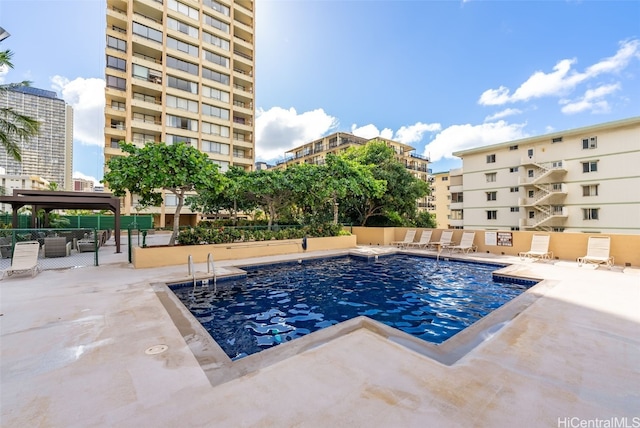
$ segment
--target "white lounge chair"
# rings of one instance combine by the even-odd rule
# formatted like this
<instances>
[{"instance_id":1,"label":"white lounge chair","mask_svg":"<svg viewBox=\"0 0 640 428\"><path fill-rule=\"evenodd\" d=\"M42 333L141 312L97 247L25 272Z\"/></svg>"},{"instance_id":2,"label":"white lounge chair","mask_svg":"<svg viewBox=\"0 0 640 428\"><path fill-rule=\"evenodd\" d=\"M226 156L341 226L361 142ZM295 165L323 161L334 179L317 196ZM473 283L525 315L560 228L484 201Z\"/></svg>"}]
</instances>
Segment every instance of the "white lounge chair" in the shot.
<instances>
[{"instance_id":1,"label":"white lounge chair","mask_svg":"<svg viewBox=\"0 0 640 428\"><path fill-rule=\"evenodd\" d=\"M460 243L456 245L449 245L445 247L452 253L458 251L466 254L470 252L475 252L477 248L473 243L475 238L475 232L463 232L463 234Z\"/></svg>"},{"instance_id":2,"label":"white lounge chair","mask_svg":"<svg viewBox=\"0 0 640 428\"><path fill-rule=\"evenodd\" d=\"M610 237L606 236L590 236L588 242L587 255L580 257L577 260L580 265L584 263L602 264L606 264L609 269L611 269L614 263L614 258L610 254Z\"/></svg>"},{"instance_id":3,"label":"white lounge chair","mask_svg":"<svg viewBox=\"0 0 640 428\"><path fill-rule=\"evenodd\" d=\"M3 277L5 275L9 276L16 274L31 273L32 277L39 271L38 258L40 247L39 241L23 241L16 243L13 251L11 268L10 267L3 272Z\"/></svg>"},{"instance_id":4,"label":"white lounge chair","mask_svg":"<svg viewBox=\"0 0 640 428\"><path fill-rule=\"evenodd\" d=\"M419 241L406 244L406 248L416 247L417 248L425 248L429 245L431 238L432 234L432 230L426 230L424 231L423 231L419 240Z\"/></svg>"},{"instance_id":5,"label":"white lounge chair","mask_svg":"<svg viewBox=\"0 0 640 428\"><path fill-rule=\"evenodd\" d=\"M531 246L529 251L519 253L519 257L523 260L527 258L548 259L553 259L553 252L549 251L550 235L546 235L534 234L532 237Z\"/></svg>"},{"instance_id":6,"label":"white lounge chair","mask_svg":"<svg viewBox=\"0 0 640 428\"><path fill-rule=\"evenodd\" d=\"M452 245L453 230L443 230L440 237L439 241L431 242L429 243L428 247L430 248L435 247L436 249L441 248L441 249L448 246Z\"/></svg>"},{"instance_id":7,"label":"white lounge chair","mask_svg":"<svg viewBox=\"0 0 640 428\"><path fill-rule=\"evenodd\" d=\"M406 232L404 240L400 241L394 241L390 244L397 246L401 248L406 248L407 245L413 242L414 239L417 231L416 229L408 229Z\"/></svg>"}]
</instances>

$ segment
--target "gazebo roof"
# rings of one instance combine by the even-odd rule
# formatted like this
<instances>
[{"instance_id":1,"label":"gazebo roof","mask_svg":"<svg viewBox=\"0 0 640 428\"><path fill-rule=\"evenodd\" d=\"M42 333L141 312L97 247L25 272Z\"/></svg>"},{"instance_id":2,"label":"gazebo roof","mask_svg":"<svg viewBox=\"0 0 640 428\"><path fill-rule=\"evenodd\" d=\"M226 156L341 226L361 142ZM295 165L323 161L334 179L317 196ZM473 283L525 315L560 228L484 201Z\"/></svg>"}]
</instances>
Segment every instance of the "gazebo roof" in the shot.
<instances>
[{"instance_id":1,"label":"gazebo roof","mask_svg":"<svg viewBox=\"0 0 640 428\"><path fill-rule=\"evenodd\" d=\"M34 206L34 212L40 209L47 211L58 209L79 209L108 210L113 212L115 216L114 231L114 236L116 243L116 252L120 253L120 199L109 193L86 192L49 191L41 190L13 189L13 196L0 196L0 203L6 203L11 205L14 214L13 219L13 227L18 228L17 210L26 205ZM35 226L35 217L32 217L32 226Z\"/></svg>"}]
</instances>

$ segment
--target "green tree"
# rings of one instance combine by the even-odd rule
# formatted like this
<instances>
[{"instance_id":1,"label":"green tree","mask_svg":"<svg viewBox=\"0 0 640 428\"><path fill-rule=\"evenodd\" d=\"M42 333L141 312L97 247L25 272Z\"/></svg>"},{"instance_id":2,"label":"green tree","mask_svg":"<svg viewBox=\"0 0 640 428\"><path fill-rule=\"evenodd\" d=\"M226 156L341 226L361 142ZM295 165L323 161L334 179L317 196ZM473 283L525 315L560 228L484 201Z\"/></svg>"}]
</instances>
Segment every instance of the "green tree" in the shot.
<instances>
[{"instance_id":1,"label":"green tree","mask_svg":"<svg viewBox=\"0 0 640 428\"><path fill-rule=\"evenodd\" d=\"M225 178L218 170L218 166L211 162L207 155L190 146L183 143L168 145L161 143L146 143L142 149L130 143L121 143L120 148L128 155L111 158L107 164L108 171L101 182L106 184L115 196L125 196L127 191L138 196L142 207L162 205L164 191L172 192L176 197L177 204L174 216L173 232L169 241L169 245L174 245L179 231L179 217L187 192L198 191L202 190L213 193L222 191Z\"/></svg>"},{"instance_id":2,"label":"green tree","mask_svg":"<svg viewBox=\"0 0 640 428\"><path fill-rule=\"evenodd\" d=\"M284 207L291 203L291 197L292 193L285 170L278 170L263 170L253 171L247 174L246 189L248 198L253 201L264 210L267 215L269 230L276 223Z\"/></svg>"},{"instance_id":3,"label":"green tree","mask_svg":"<svg viewBox=\"0 0 640 428\"><path fill-rule=\"evenodd\" d=\"M407 221L411 221L415 216L417 211L416 200L428 194L429 190L428 184L414 177L395 157L394 150L381 141L372 141L364 146L351 148L343 155L346 159L353 160L363 165L369 165L374 177L387 183L385 193L379 194L351 195L347 202L349 215L355 221L364 226L371 217L388 215L392 217L399 216Z\"/></svg>"},{"instance_id":4,"label":"green tree","mask_svg":"<svg viewBox=\"0 0 640 428\"><path fill-rule=\"evenodd\" d=\"M246 196L247 173L242 167L232 166L224 173L225 178L223 187L219 192L215 189L212 191L205 190L199 191L197 195L189 196L186 201L192 210L209 214L217 214L221 211L228 211L232 216L235 225L237 222L237 215L239 211L252 211L255 207L255 203L251 203Z\"/></svg>"},{"instance_id":5,"label":"green tree","mask_svg":"<svg viewBox=\"0 0 640 428\"><path fill-rule=\"evenodd\" d=\"M0 142L4 147L8 155L18 161L21 161L21 154L19 142L23 139L27 139L38 135L40 127L40 122L9 107L0 107ZM11 61L13 54L10 50L0 51L0 68L6 67L13 68L13 64ZM6 84L0 85L0 96L5 97L8 91L14 88L31 85L27 80L19 83Z\"/></svg>"}]
</instances>

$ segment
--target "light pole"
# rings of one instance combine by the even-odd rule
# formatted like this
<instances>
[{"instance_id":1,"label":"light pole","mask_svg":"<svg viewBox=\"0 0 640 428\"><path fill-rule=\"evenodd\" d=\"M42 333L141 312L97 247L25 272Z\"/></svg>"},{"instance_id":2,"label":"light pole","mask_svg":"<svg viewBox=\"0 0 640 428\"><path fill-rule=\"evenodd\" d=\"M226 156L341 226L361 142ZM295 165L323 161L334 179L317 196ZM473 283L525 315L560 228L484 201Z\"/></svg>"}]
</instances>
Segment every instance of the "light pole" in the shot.
<instances>
[{"instance_id":1,"label":"light pole","mask_svg":"<svg viewBox=\"0 0 640 428\"><path fill-rule=\"evenodd\" d=\"M0 28L0 41L2 41L9 37L10 35L10 33L9 33L1 27Z\"/></svg>"}]
</instances>

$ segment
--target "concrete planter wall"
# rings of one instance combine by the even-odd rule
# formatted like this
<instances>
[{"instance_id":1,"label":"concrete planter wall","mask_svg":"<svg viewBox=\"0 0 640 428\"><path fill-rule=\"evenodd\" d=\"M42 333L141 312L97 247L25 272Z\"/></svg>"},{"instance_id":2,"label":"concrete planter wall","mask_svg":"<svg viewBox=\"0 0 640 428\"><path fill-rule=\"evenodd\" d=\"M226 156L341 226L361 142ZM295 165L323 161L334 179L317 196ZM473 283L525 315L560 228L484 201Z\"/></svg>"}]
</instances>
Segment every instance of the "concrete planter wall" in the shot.
<instances>
[{"instance_id":1,"label":"concrete planter wall","mask_svg":"<svg viewBox=\"0 0 640 428\"><path fill-rule=\"evenodd\" d=\"M189 254L193 259L194 263L206 263L209 252L216 261L299 253L324 250L356 248L356 235L334 237L308 238L306 252L302 247L302 239L261 241L224 244L216 244L202 245L149 247L145 248L138 247L132 248L132 262L135 268L147 268L187 264Z\"/></svg>"}]
</instances>

